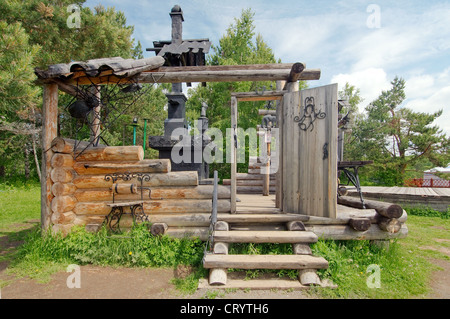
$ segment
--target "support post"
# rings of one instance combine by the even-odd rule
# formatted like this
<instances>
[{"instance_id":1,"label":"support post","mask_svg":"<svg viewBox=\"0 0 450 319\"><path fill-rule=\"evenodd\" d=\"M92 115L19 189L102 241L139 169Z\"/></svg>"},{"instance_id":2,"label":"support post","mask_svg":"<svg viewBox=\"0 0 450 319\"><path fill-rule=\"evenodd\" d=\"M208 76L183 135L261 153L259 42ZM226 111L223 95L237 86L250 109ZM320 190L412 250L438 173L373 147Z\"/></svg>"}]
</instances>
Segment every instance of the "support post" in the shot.
<instances>
[{"instance_id":1,"label":"support post","mask_svg":"<svg viewBox=\"0 0 450 319\"><path fill-rule=\"evenodd\" d=\"M237 120L238 113L237 112L237 97L231 97L231 142L230 140L231 146L231 184L230 188L231 194L231 213L236 213L236 193L237 189L236 185L237 171L237 158L236 154L237 150Z\"/></svg>"},{"instance_id":2,"label":"support post","mask_svg":"<svg viewBox=\"0 0 450 319\"><path fill-rule=\"evenodd\" d=\"M50 227L52 210L51 209L51 202L53 198L51 189L53 184L51 178L51 159L53 155L53 151L51 149L51 143L57 136L58 103L58 84L44 84L43 101L43 119L42 140L41 187L41 226L43 230L46 230Z\"/></svg>"}]
</instances>

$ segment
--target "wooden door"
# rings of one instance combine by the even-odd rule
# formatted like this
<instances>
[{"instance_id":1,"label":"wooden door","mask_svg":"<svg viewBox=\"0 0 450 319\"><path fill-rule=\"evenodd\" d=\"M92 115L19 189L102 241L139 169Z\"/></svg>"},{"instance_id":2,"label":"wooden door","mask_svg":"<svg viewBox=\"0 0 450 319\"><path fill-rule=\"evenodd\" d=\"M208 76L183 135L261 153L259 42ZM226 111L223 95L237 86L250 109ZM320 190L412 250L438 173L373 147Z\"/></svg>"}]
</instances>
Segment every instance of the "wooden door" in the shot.
<instances>
[{"instance_id":1,"label":"wooden door","mask_svg":"<svg viewBox=\"0 0 450 319\"><path fill-rule=\"evenodd\" d=\"M282 187L283 191L282 206L284 212L326 217L336 218L337 194L337 134L338 110L337 83L321 87L303 90L299 92L289 92L284 95L282 113L282 152L281 156L282 166Z\"/></svg>"}]
</instances>

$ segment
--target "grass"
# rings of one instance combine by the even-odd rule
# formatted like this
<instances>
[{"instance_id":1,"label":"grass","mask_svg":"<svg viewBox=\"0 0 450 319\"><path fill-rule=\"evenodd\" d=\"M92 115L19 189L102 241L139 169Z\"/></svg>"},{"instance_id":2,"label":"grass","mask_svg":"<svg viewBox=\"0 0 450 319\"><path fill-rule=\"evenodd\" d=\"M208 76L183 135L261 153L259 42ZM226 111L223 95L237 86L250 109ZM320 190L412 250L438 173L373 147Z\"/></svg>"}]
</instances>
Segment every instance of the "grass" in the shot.
<instances>
[{"instance_id":1,"label":"grass","mask_svg":"<svg viewBox=\"0 0 450 319\"><path fill-rule=\"evenodd\" d=\"M38 220L40 215L40 191L38 185L28 185L14 186L2 184L0 188L0 232L2 238L0 260L9 262L7 273L22 277L29 277L41 281L49 280L51 274L58 271L63 271L68 264L109 266L118 267L176 267L180 265L191 265L195 270L184 279L177 278L172 281L183 293L193 293L196 289L199 279L207 276L208 271L201 267L201 260L203 256L203 243L198 240L183 240L164 237L159 238L152 236L144 225L136 228L124 237L110 236L104 229L94 234L88 233L79 227L65 238L42 233L37 223L33 229L28 220ZM326 258L329 262L329 268L320 271L321 279L327 278L338 285L338 289L314 289L309 292L315 297L332 298L424 298L429 292L429 279L432 271L439 269L429 261L433 259L448 259L450 221L447 213L440 213L427 209L409 209L407 225L410 230L407 238L392 242L388 251L371 244L367 241L326 241L320 240L312 246L314 254ZM249 245L232 245L229 253L264 254L291 254L291 245L251 244ZM373 276L368 270L372 264L380 268L380 288L369 288L366 281ZM278 275L296 278L296 271L280 271ZM247 271L247 278L258 277L261 271ZM5 247L15 242L20 244L11 246L5 252ZM3 282L0 287L9 283Z\"/></svg>"}]
</instances>

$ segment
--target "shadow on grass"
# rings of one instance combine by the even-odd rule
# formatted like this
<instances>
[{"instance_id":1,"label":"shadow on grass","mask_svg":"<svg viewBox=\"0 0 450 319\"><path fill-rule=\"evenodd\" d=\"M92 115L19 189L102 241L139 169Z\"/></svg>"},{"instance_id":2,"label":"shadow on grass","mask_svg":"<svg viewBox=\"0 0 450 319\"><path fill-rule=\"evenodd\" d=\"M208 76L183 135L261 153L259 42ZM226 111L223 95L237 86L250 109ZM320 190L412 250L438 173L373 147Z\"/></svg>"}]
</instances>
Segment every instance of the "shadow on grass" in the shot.
<instances>
[{"instance_id":1,"label":"shadow on grass","mask_svg":"<svg viewBox=\"0 0 450 319\"><path fill-rule=\"evenodd\" d=\"M14 224L10 226L11 230L5 231L0 231L0 272L6 270L15 257L18 249L24 242L27 236L40 227L40 221L35 220L31 220L24 223L18 224Z\"/></svg>"}]
</instances>

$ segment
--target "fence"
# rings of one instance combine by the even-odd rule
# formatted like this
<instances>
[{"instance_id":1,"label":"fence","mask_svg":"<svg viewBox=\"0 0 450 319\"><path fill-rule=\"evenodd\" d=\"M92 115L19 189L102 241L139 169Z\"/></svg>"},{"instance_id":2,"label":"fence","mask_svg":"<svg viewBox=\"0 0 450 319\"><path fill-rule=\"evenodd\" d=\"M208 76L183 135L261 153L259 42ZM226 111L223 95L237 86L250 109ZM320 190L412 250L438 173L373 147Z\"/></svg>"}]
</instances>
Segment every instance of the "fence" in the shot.
<instances>
[{"instance_id":1,"label":"fence","mask_svg":"<svg viewBox=\"0 0 450 319\"><path fill-rule=\"evenodd\" d=\"M409 179L405 181L405 186L410 187L426 187L445 188L450 188L450 180L436 179L429 179L417 178L415 179Z\"/></svg>"}]
</instances>

